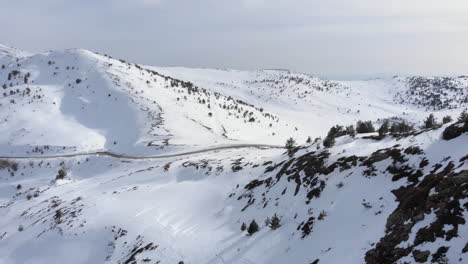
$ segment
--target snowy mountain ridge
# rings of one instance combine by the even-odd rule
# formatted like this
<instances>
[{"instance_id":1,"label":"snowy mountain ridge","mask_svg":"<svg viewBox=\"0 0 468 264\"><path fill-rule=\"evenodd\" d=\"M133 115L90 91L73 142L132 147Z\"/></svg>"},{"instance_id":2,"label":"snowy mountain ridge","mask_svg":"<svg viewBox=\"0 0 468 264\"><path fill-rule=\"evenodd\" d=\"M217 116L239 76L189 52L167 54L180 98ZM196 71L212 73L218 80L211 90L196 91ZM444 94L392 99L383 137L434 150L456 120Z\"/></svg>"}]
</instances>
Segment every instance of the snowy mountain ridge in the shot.
<instances>
[{"instance_id":1,"label":"snowy mountain ridge","mask_svg":"<svg viewBox=\"0 0 468 264\"><path fill-rule=\"evenodd\" d=\"M327 81L309 75L280 70L245 71L144 66L79 49L31 54L0 45L0 82L2 92L0 103L0 263L208 263L302 263L306 264L363 263L371 264L400 263L465 263L468 258L468 115L462 110L467 107L468 82L466 77L400 77L362 81ZM360 126L348 128L360 120L370 122L378 131L363 131ZM288 137L297 140L283 148ZM430 109L436 119L427 119Z\"/></svg>"}]
</instances>

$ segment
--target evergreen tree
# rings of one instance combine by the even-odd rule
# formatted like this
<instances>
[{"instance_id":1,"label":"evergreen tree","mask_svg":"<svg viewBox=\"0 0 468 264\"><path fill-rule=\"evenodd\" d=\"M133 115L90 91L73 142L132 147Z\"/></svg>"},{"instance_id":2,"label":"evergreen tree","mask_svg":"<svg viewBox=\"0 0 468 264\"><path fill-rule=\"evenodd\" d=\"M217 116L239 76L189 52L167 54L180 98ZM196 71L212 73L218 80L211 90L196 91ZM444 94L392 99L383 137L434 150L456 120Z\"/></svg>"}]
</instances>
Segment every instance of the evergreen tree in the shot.
<instances>
[{"instance_id":1,"label":"evergreen tree","mask_svg":"<svg viewBox=\"0 0 468 264\"><path fill-rule=\"evenodd\" d=\"M358 121L356 125L356 130L358 134L361 133L370 133L375 132L375 129L371 121Z\"/></svg>"},{"instance_id":2,"label":"evergreen tree","mask_svg":"<svg viewBox=\"0 0 468 264\"><path fill-rule=\"evenodd\" d=\"M430 114L426 119L424 122L424 128L428 129L433 128L437 126L437 122L433 114Z\"/></svg>"},{"instance_id":3,"label":"evergreen tree","mask_svg":"<svg viewBox=\"0 0 468 264\"><path fill-rule=\"evenodd\" d=\"M332 127L331 127L328 133L328 135L330 135L336 138L337 137L343 136L347 134L346 130L342 127L344 126L336 125Z\"/></svg>"},{"instance_id":4,"label":"evergreen tree","mask_svg":"<svg viewBox=\"0 0 468 264\"><path fill-rule=\"evenodd\" d=\"M414 130L413 126L409 124L405 121L398 123L393 123L391 127L390 128L390 132L393 133L402 133L409 132L413 130Z\"/></svg>"},{"instance_id":5,"label":"evergreen tree","mask_svg":"<svg viewBox=\"0 0 468 264\"><path fill-rule=\"evenodd\" d=\"M275 230L281 226L280 219L275 213L274 215L271 219L269 226L272 230Z\"/></svg>"},{"instance_id":6,"label":"evergreen tree","mask_svg":"<svg viewBox=\"0 0 468 264\"><path fill-rule=\"evenodd\" d=\"M447 115L448 116L444 116L442 121L444 125L445 124L452 122L453 120L451 116Z\"/></svg>"},{"instance_id":7,"label":"evergreen tree","mask_svg":"<svg viewBox=\"0 0 468 264\"><path fill-rule=\"evenodd\" d=\"M466 109L464 110L463 111L458 118L458 122L466 123L468 120L468 113Z\"/></svg>"},{"instance_id":8,"label":"evergreen tree","mask_svg":"<svg viewBox=\"0 0 468 264\"><path fill-rule=\"evenodd\" d=\"M346 133L352 137L354 138L356 135L356 131L353 125L349 125L351 126L347 126L346 129Z\"/></svg>"},{"instance_id":9,"label":"evergreen tree","mask_svg":"<svg viewBox=\"0 0 468 264\"><path fill-rule=\"evenodd\" d=\"M327 148L333 147L335 143L335 137L333 136L328 135L324 140L323 142L323 146Z\"/></svg>"},{"instance_id":10,"label":"evergreen tree","mask_svg":"<svg viewBox=\"0 0 468 264\"><path fill-rule=\"evenodd\" d=\"M255 220L252 220L247 230L248 234L251 235L259 231L259 227Z\"/></svg>"},{"instance_id":11,"label":"evergreen tree","mask_svg":"<svg viewBox=\"0 0 468 264\"><path fill-rule=\"evenodd\" d=\"M292 137L290 138L286 141L285 147L287 150L288 155L291 157L292 157L294 153L293 152L293 151L296 146L296 142Z\"/></svg>"},{"instance_id":12,"label":"evergreen tree","mask_svg":"<svg viewBox=\"0 0 468 264\"><path fill-rule=\"evenodd\" d=\"M245 223L243 222L241 226L241 231L245 231L247 228Z\"/></svg>"},{"instance_id":13,"label":"evergreen tree","mask_svg":"<svg viewBox=\"0 0 468 264\"><path fill-rule=\"evenodd\" d=\"M327 148L334 146L335 142L335 138L338 133L339 133L342 128L341 127L337 125L338 126L331 127L328 133L323 142L323 146Z\"/></svg>"},{"instance_id":14,"label":"evergreen tree","mask_svg":"<svg viewBox=\"0 0 468 264\"><path fill-rule=\"evenodd\" d=\"M310 136L309 136L306 141L307 144L308 142L308 144L312 142L312 140Z\"/></svg>"},{"instance_id":15,"label":"evergreen tree","mask_svg":"<svg viewBox=\"0 0 468 264\"><path fill-rule=\"evenodd\" d=\"M64 168L60 168L62 169L59 169L57 176L56 174L56 178L57 180L60 179L64 179L67 174L66 170Z\"/></svg>"},{"instance_id":16,"label":"evergreen tree","mask_svg":"<svg viewBox=\"0 0 468 264\"><path fill-rule=\"evenodd\" d=\"M265 221L265 226L270 226L271 222L271 221L269 217L267 217Z\"/></svg>"},{"instance_id":17,"label":"evergreen tree","mask_svg":"<svg viewBox=\"0 0 468 264\"><path fill-rule=\"evenodd\" d=\"M378 130L379 136L383 136L388 133L390 128L389 127L389 122L386 118L386 120L384 120L381 126Z\"/></svg>"}]
</instances>

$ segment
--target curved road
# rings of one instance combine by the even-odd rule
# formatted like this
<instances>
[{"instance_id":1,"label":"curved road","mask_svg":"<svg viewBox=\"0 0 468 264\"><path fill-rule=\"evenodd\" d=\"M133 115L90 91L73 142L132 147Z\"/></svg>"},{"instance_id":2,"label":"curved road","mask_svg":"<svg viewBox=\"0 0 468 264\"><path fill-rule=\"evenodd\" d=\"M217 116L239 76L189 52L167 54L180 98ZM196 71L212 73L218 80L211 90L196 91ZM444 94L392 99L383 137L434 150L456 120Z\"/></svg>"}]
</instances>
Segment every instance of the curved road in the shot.
<instances>
[{"instance_id":1,"label":"curved road","mask_svg":"<svg viewBox=\"0 0 468 264\"><path fill-rule=\"evenodd\" d=\"M192 155L195 154L204 153L213 151L230 149L251 148L284 148L283 146L262 144L236 144L238 145L233 145L213 147L197 150L191 151L172 154L159 155L147 156L132 156L124 154L120 154L107 151L99 151L57 155L31 156L32 157L24 156L0 156L0 159L45 159L68 158L82 156L105 156L115 158L131 160L155 159L159 159Z\"/></svg>"}]
</instances>

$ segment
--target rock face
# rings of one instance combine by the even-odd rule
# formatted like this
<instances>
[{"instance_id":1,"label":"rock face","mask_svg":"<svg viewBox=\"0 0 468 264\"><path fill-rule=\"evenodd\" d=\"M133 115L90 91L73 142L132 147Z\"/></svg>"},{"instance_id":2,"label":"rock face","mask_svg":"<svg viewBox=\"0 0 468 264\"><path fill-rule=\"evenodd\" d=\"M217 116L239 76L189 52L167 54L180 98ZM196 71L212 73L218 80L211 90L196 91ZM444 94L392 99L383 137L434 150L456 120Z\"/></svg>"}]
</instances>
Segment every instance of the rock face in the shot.
<instances>
[{"instance_id":1,"label":"rock face","mask_svg":"<svg viewBox=\"0 0 468 264\"><path fill-rule=\"evenodd\" d=\"M427 250L425 251L414 250L412 253L413 253L414 260L419 263L423 263L427 261L429 257L430 253L431 252Z\"/></svg>"},{"instance_id":2,"label":"rock face","mask_svg":"<svg viewBox=\"0 0 468 264\"><path fill-rule=\"evenodd\" d=\"M450 140L458 137L464 133L468 132L468 127L466 124L460 123L456 123L447 127L444 131L442 136L444 140Z\"/></svg>"},{"instance_id":3,"label":"rock face","mask_svg":"<svg viewBox=\"0 0 468 264\"><path fill-rule=\"evenodd\" d=\"M454 167L453 163L449 163L440 173L427 175L418 185L414 184L394 190L399 205L395 211L388 217L386 227L386 235L377 243L375 248L366 253L366 263L370 264L385 263L394 263L403 257L408 255L412 250L415 261L421 260L423 254L419 251L413 251L414 248L426 242L434 242L438 237L448 242L455 237L460 237L459 230L460 226L466 224L466 220L463 216L463 211L467 209L467 204L459 203L468 197L468 169L454 174ZM424 215L435 213L435 220L429 225L419 229L417 232L413 242L404 247L399 246L402 242L407 241L413 228L420 222L424 220ZM443 254L441 253L437 258L441 258Z\"/></svg>"}]
</instances>

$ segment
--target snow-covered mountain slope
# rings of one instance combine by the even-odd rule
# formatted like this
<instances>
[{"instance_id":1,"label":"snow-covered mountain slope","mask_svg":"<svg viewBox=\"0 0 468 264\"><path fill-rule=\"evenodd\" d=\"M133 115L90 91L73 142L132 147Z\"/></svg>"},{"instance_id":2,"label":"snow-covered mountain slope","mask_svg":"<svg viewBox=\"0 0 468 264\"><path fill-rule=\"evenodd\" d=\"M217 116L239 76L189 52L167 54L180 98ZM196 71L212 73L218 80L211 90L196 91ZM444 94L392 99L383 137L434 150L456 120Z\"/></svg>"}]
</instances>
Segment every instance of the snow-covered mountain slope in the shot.
<instances>
[{"instance_id":1,"label":"snow-covered mountain slope","mask_svg":"<svg viewBox=\"0 0 468 264\"><path fill-rule=\"evenodd\" d=\"M1 215L0 224L0 263L276 263L417 263L461 263L468 259L468 224L468 156L467 147L468 132L448 141L440 139L445 126L404 136L387 136L380 140L361 137L354 139L348 136L339 137L334 148L317 150L317 143L297 148L291 159L280 149L261 150L257 149L211 152L177 158L131 161L96 156L41 160L2 160L0 174ZM259 224L260 231L250 236L240 229L242 224L253 220ZM276 214L280 219L280 227L274 230L266 226L264 220Z\"/></svg>"},{"instance_id":2,"label":"snow-covered mountain slope","mask_svg":"<svg viewBox=\"0 0 468 264\"><path fill-rule=\"evenodd\" d=\"M2 92L0 102L0 264L45 263L180 263L260 263L349 264L424 263L466 263L468 255L468 122L456 119L467 105L468 86L466 77L449 78L425 77L378 79L363 81L327 81L309 75L280 70L244 71L143 66L80 49L31 54L0 45L0 82ZM305 143L307 137L324 137L332 125L351 125L360 120L371 120L377 127L385 117L415 123L415 129L404 133L392 131L380 135L374 133L338 136L333 147L325 148L321 138ZM439 120L447 114L454 118L426 129L419 129L431 110ZM301 144L287 150L281 147L290 136ZM259 231L252 234L242 228L243 222L250 230L252 219L258 223Z\"/></svg>"},{"instance_id":3,"label":"snow-covered mountain slope","mask_svg":"<svg viewBox=\"0 0 468 264\"><path fill-rule=\"evenodd\" d=\"M183 80L189 80L195 84L221 93L240 98L273 113L294 126L295 130L288 134L301 142L309 136L315 137L324 135L330 127L337 124L346 125L354 124L359 120L374 120L393 117L403 118L415 123L419 123L432 111L439 118L447 114L457 114L460 108L468 107L468 78L462 76L455 78L419 77L406 78L402 77L396 77L388 79L375 79L363 81L327 81L305 74L294 73L286 70L271 70L249 71L202 69L198 69L174 67L151 67L159 72ZM277 132L277 128L273 127L273 131Z\"/></svg>"},{"instance_id":4,"label":"snow-covered mountain slope","mask_svg":"<svg viewBox=\"0 0 468 264\"><path fill-rule=\"evenodd\" d=\"M395 101L403 104L408 103L422 107L428 110L435 110L459 108L462 105L466 105L468 102L468 76L460 76L456 78L442 77L411 77L400 79L402 78L397 79L398 82L403 82L405 89L395 94Z\"/></svg>"},{"instance_id":5,"label":"snow-covered mountain slope","mask_svg":"<svg viewBox=\"0 0 468 264\"><path fill-rule=\"evenodd\" d=\"M3 68L5 64L8 64L16 62L16 61L26 57L31 56L31 53L19 50L15 48L10 47L0 44L0 67L2 67Z\"/></svg>"},{"instance_id":6,"label":"snow-covered mountain slope","mask_svg":"<svg viewBox=\"0 0 468 264\"><path fill-rule=\"evenodd\" d=\"M243 71L153 67L143 66L82 50L70 50L31 54L2 46L0 52L3 63L0 72L1 97L0 136L1 154L58 153L88 152L100 150L108 150L120 153L143 154L156 154L202 148L208 145L221 145L254 143L280 145L291 136L302 142L311 137L323 136L331 126L337 124L348 125L360 120L376 120L380 118L399 117L418 123L427 116L427 107L432 106L437 117L458 113L460 108L467 106L468 86L466 77L452 78L401 78L346 82L328 81L307 75L281 70Z\"/></svg>"},{"instance_id":7,"label":"snow-covered mountain slope","mask_svg":"<svg viewBox=\"0 0 468 264\"><path fill-rule=\"evenodd\" d=\"M2 153L61 152L104 150L110 150L121 153L159 153L184 148L219 144L253 142L263 137L272 136L268 130L269 124L273 123L277 126L286 126L275 115L237 99L194 86L189 82L180 81L134 65L82 50L68 50L61 52L52 52L30 56L9 64L0 72L0 79L3 84L1 137Z\"/></svg>"}]
</instances>

